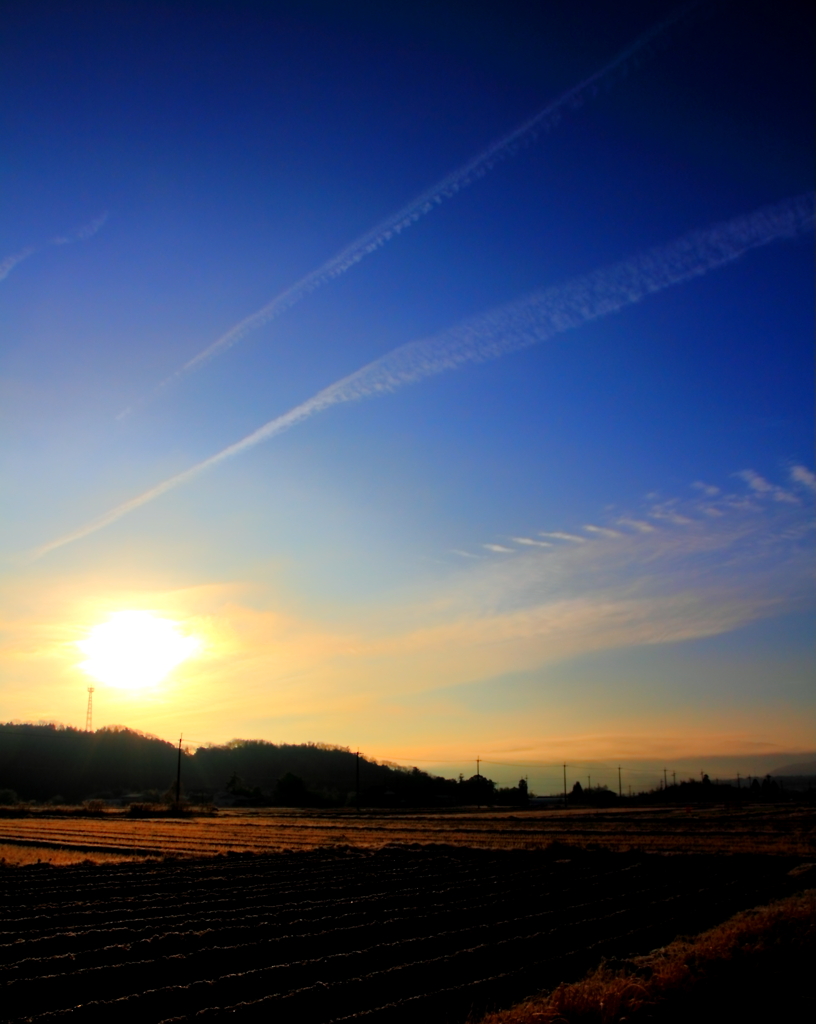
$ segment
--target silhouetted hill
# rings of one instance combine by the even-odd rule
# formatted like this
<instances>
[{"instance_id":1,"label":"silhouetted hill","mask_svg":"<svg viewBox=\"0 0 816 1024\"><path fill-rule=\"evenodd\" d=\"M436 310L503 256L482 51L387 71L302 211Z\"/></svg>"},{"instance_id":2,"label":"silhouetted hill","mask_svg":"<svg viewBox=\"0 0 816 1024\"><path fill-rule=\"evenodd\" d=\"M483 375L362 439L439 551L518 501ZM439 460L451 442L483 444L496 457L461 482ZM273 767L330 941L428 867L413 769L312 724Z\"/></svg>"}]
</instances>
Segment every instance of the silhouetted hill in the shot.
<instances>
[{"instance_id":1,"label":"silhouetted hill","mask_svg":"<svg viewBox=\"0 0 816 1024\"><path fill-rule=\"evenodd\" d=\"M202 788L210 792L228 789L244 800L270 799L277 803L297 803L301 805L342 804L352 798L356 788L357 758L349 749L323 744L275 744L257 740L237 740L228 744L199 748L192 757L195 777ZM447 796L452 803L459 784L417 770L379 764L360 755L359 761L360 790L368 804L433 803ZM301 780L307 793L297 799L291 788L287 793L279 792L279 783L288 775Z\"/></svg>"},{"instance_id":2,"label":"silhouetted hill","mask_svg":"<svg viewBox=\"0 0 816 1024\"><path fill-rule=\"evenodd\" d=\"M117 795L135 791L152 790L164 791L175 781L177 750L172 744L128 729L115 727L89 732L49 725L0 724L0 789L9 789L25 800L47 800L59 795L67 801L77 801L96 795Z\"/></svg>"},{"instance_id":3,"label":"silhouetted hill","mask_svg":"<svg viewBox=\"0 0 816 1024\"><path fill-rule=\"evenodd\" d=\"M236 740L227 744L200 748L193 753L182 752L182 793L209 799L227 790L238 803L304 806L340 805L354 800L358 765L361 797L367 806L452 804L485 802L494 791L494 783L482 777L459 782L412 769L377 763L343 748L322 744L274 744L256 740ZM52 725L0 724L0 790L11 790L22 800L49 800L58 796L68 803L95 797L114 798L153 791L156 796L172 791L176 777L178 750L170 743L120 726L89 732ZM508 801L515 791L502 791Z\"/></svg>"}]
</instances>

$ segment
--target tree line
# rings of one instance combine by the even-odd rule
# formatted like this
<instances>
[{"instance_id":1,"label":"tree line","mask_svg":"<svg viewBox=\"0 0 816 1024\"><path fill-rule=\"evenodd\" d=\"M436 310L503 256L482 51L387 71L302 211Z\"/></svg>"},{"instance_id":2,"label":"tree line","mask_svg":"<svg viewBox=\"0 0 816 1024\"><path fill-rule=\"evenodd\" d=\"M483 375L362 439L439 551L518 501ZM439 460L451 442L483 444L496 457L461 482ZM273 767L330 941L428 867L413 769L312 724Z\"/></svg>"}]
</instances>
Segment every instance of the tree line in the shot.
<instances>
[{"instance_id":1,"label":"tree line","mask_svg":"<svg viewBox=\"0 0 816 1024\"><path fill-rule=\"evenodd\" d=\"M527 799L526 784L502 789L483 775L450 780L418 769L379 763L342 747L319 743L277 744L259 740L235 740L227 744L206 746L181 753L181 794L188 800L207 803L217 798L241 806L335 807L359 803L367 807L468 805L496 803L525 804ZM174 797L179 750L174 744L124 727L108 727L91 732L49 724L21 724L0 724L0 802L28 801L76 803L91 799L170 799Z\"/></svg>"}]
</instances>

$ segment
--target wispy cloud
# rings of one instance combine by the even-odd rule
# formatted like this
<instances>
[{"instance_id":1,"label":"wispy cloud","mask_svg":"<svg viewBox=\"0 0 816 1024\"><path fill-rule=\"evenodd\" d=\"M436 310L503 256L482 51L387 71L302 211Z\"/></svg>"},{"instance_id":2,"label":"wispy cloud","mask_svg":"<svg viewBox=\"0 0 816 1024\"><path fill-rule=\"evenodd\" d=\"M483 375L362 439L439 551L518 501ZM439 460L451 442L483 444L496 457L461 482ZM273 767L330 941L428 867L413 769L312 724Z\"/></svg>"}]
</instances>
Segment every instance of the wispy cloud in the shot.
<instances>
[{"instance_id":1,"label":"wispy cloud","mask_svg":"<svg viewBox=\"0 0 816 1024\"><path fill-rule=\"evenodd\" d=\"M612 529L590 524L584 524L583 529L589 533L610 538L614 538L622 536L620 532Z\"/></svg>"},{"instance_id":2,"label":"wispy cloud","mask_svg":"<svg viewBox=\"0 0 816 1024\"><path fill-rule=\"evenodd\" d=\"M87 224L76 230L74 238L69 237L60 241L72 241L76 240L83 241L93 237L104 225L110 216L107 210L102 213Z\"/></svg>"},{"instance_id":3,"label":"wispy cloud","mask_svg":"<svg viewBox=\"0 0 816 1024\"><path fill-rule=\"evenodd\" d=\"M649 54L661 37L701 6L700 0L694 0L677 9L674 13L641 35L593 75L573 87L440 181L424 191L411 202L394 213L277 296L258 311L244 318L168 377L159 383L149 398L235 345L247 335L275 319L313 291L347 271L463 189L487 174L498 164L555 127L567 112L578 108L626 74ZM134 411L132 407L119 413L121 419Z\"/></svg>"},{"instance_id":4,"label":"wispy cloud","mask_svg":"<svg viewBox=\"0 0 816 1024\"><path fill-rule=\"evenodd\" d=\"M680 505L689 526L666 523L647 533L597 534L583 544L554 545L547 549L525 546L498 559L484 558L450 564L448 573L434 579L408 601L370 610L365 616L366 629L359 631L359 614L353 617L355 635L345 638L337 627L321 646L320 665L330 658L333 672L357 692L381 694L384 663L394 692L406 694L494 678L508 672L528 671L588 652L675 643L719 635L801 606L811 599L803 551L813 545L809 513L802 507L765 503L760 513L723 506L723 518L713 521L701 514L702 503L691 501Z\"/></svg>"},{"instance_id":5,"label":"wispy cloud","mask_svg":"<svg viewBox=\"0 0 816 1024\"><path fill-rule=\"evenodd\" d=\"M745 481L753 492L764 497L769 497L776 501L796 504L799 500L794 494L778 485L773 484L751 469L745 469L734 474Z\"/></svg>"},{"instance_id":6,"label":"wispy cloud","mask_svg":"<svg viewBox=\"0 0 816 1024\"><path fill-rule=\"evenodd\" d=\"M730 579L740 565L755 567L762 562L768 571L774 572L801 543L811 544L815 525L804 503L778 505L772 498L774 484L769 484L759 501L748 503L739 500L739 496L722 490L716 499L704 494L694 499L666 498L658 509L657 522L649 523L642 514L655 515L654 504L614 520L616 525L635 524L633 533L593 524L584 526L590 537L566 532L550 533L546 535L580 543L550 544L546 550L533 550L526 544L515 550L513 559L501 561L499 570L487 564L470 574L467 593L478 594L473 579L488 578L484 593L495 596L518 588L522 605L541 600L544 585L548 594L574 597L587 588L602 591L608 586L620 587L624 578L636 579L639 571L648 565L649 587L662 578L679 587L684 579L695 586L725 565ZM497 579L512 580L512 586L504 587ZM518 599L507 598L513 605Z\"/></svg>"},{"instance_id":7,"label":"wispy cloud","mask_svg":"<svg viewBox=\"0 0 816 1024\"><path fill-rule=\"evenodd\" d=\"M393 659L395 685L404 692L433 689L435 679L450 687L498 677L505 673L536 669L586 652L675 643L721 635L756 621L812 605L810 573L803 553L813 546L812 509L767 501L757 510L732 507L723 495L720 517L712 520L703 513L707 496L677 504L686 525L665 521L648 532L596 533L582 544L559 544L547 549L525 546L499 559L481 559L450 566L450 576L434 581L432 592L414 595L414 603L386 609L368 620L373 632L355 642L355 671L370 674L372 687L380 677L383 659Z\"/></svg>"},{"instance_id":8,"label":"wispy cloud","mask_svg":"<svg viewBox=\"0 0 816 1024\"><path fill-rule=\"evenodd\" d=\"M551 542L545 541L541 541L526 537L512 537L511 540L517 544L526 546L549 547L553 546Z\"/></svg>"},{"instance_id":9,"label":"wispy cloud","mask_svg":"<svg viewBox=\"0 0 816 1024\"><path fill-rule=\"evenodd\" d=\"M671 523L675 525L686 525L692 521L688 517L677 511L676 505L678 504L677 499L666 501L651 506L647 513L651 518Z\"/></svg>"},{"instance_id":10,"label":"wispy cloud","mask_svg":"<svg viewBox=\"0 0 816 1024\"><path fill-rule=\"evenodd\" d=\"M540 535L553 538L559 540L581 544L585 542L586 538L574 534L557 531L555 532L548 532L540 531Z\"/></svg>"},{"instance_id":11,"label":"wispy cloud","mask_svg":"<svg viewBox=\"0 0 816 1024\"><path fill-rule=\"evenodd\" d=\"M816 475L805 467L800 465L794 465L790 471L790 477L795 483L799 484L812 491L816 492Z\"/></svg>"},{"instance_id":12,"label":"wispy cloud","mask_svg":"<svg viewBox=\"0 0 816 1024\"><path fill-rule=\"evenodd\" d=\"M806 574L801 557L802 546L813 544L812 508L768 502L753 508L736 507L726 492L718 502L719 516L712 520L706 513L711 501L707 498L675 503L677 520L666 519L647 532L624 533L599 527L584 544L565 544L545 550L527 548L516 552L515 558L468 568L460 599L482 609L538 605L551 599L570 600L585 594L606 592L631 597L646 588L651 596L697 588L745 593L745 577L787 580L782 590L795 578L798 586ZM760 603L779 597L779 587L774 598L767 589Z\"/></svg>"},{"instance_id":13,"label":"wispy cloud","mask_svg":"<svg viewBox=\"0 0 816 1024\"><path fill-rule=\"evenodd\" d=\"M654 531L655 527L651 524L643 520L642 520L623 517L616 520L617 525L628 527L642 533L649 533Z\"/></svg>"},{"instance_id":14,"label":"wispy cloud","mask_svg":"<svg viewBox=\"0 0 816 1024\"><path fill-rule=\"evenodd\" d=\"M707 484L699 480L693 482L691 486L696 489L709 496L715 496L720 493L720 488L714 485Z\"/></svg>"},{"instance_id":15,"label":"wispy cloud","mask_svg":"<svg viewBox=\"0 0 816 1024\"><path fill-rule=\"evenodd\" d=\"M85 241L97 233L108 219L108 213L104 212L89 223L80 227L70 234L65 236L56 236L39 245L30 245L16 253L6 257L0 263L0 281L4 280L17 265L36 253L52 246L58 246L78 241Z\"/></svg>"},{"instance_id":16,"label":"wispy cloud","mask_svg":"<svg viewBox=\"0 0 816 1024\"><path fill-rule=\"evenodd\" d=\"M485 549L495 553L513 553L513 549L509 548L505 546L493 543L486 543L482 545Z\"/></svg>"},{"instance_id":17,"label":"wispy cloud","mask_svg":"<svg viewBox=\"0 0 816 1024\"><path fill-rule=\"evenodd\" d=\"M115 508L92 522L41 547L34 553L36 557L88 535L223 462L287 430L298 423L333 406L388 394L423 379L473 363L486 362L528 347L622 309L664 289L692 279L734 261L752 249L811 230L814 222L814 195L808 193L686 235L669 244L651 249L624 262L543 290L469 320L440 335L402 345L341 380L214 455Z\"/></svg>"},{"instance_id":18,"label":"wispy cloud","mask_svg":"<svg viewBox=\"0 0 816 1024\"><path fill-rule=\"evenodd\" d=\"M14 267L38 251L40 247L34 246L28 246L16 253L8 256L0 262L0 280L5 279Z\"/></svg>"}]
</instances>

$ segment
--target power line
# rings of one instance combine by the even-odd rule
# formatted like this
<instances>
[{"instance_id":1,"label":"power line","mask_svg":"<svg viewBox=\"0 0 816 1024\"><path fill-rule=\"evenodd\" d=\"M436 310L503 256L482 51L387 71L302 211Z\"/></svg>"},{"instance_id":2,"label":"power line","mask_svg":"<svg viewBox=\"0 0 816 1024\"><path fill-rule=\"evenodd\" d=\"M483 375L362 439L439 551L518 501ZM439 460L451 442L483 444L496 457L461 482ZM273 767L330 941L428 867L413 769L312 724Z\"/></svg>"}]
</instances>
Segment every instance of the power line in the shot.
<instances>
[{"instance_id":1,"label":"power line","mask_svg":"<svg viewBox=\"0 0 816 1024\"><path fill-rule=\"evenodd\" d=\"M608 765L602 762L570 762L565 766L576 768L585 768L605 770L614 773L620 767L621 771L626 772L652 775L656 773L659 775L661 769L650 769ZM526 768L561 768L564 763L534 761L526 762L506 762L480 758L481 763L496 766ZM413 763L429 763L433 764L454 763L461 763L468 758L447 759L439 758L426 758L392 757L385 760L402 761Z\"/></svg>"}]
</instances>

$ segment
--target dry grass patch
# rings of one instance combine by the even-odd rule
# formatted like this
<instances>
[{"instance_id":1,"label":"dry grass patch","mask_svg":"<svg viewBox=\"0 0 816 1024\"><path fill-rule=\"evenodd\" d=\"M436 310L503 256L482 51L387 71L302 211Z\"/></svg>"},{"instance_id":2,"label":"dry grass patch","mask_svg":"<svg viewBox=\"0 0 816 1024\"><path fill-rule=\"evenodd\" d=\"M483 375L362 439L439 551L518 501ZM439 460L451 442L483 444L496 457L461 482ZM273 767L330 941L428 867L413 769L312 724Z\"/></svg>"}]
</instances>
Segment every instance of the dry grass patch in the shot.
<instances>
[{"instance_id":1,"label":"dry grass patch","mask_svg":"<svg viewBox=\"0 0 816 1024\"><path fill-rule=\"evenodd\" d=\"M39 863L62 866L84 863L104 864L131 861L144 861L148 859L142 856L126 854L112 854L100 852L91 852L67 848L0 844L0 867L21 867Z\"/></svg>"},{"instance_id":2,"label":"dry grass patch","mask_svg":"<svg viewBox=\"0 0 816 1024\"><path fill-rule=\"evenodd\" d=\"M114 854L152 855L207 856L230 849L262 853L343 845L373 850L390 844L438 844L496 850L544 849L555 843L592 850L684 854L768 854L816 859L816 830L812 813L796 808L770 807L727 812L717 809L630 809L614 811L507 811L463 809L454 813L412 811L304 811L275 809L219 811L216 816L131 816L123 810L77 815L43 809L20 816L0 815L0 844L31 841L57 847L75 847Z\"/></svg>"},{"instance_id":3,"label":"dry grass patch","mask_svg":"<svg viewBox=\"0 0 816 1024\"><path fill-rule=\"evenodd\" d=\"M742 912L715 928L691 938L681 937L665 947L626 961L607 961L579 982L560 985L550 993L487 1016L481 1024L617 1024L621 1022L653 1021L772 1020L789 1005L805 1008L799 1000L808 998L807 987L816 949L816 890L809 890L769 905Z\"/></svg>"}]
</instances>

